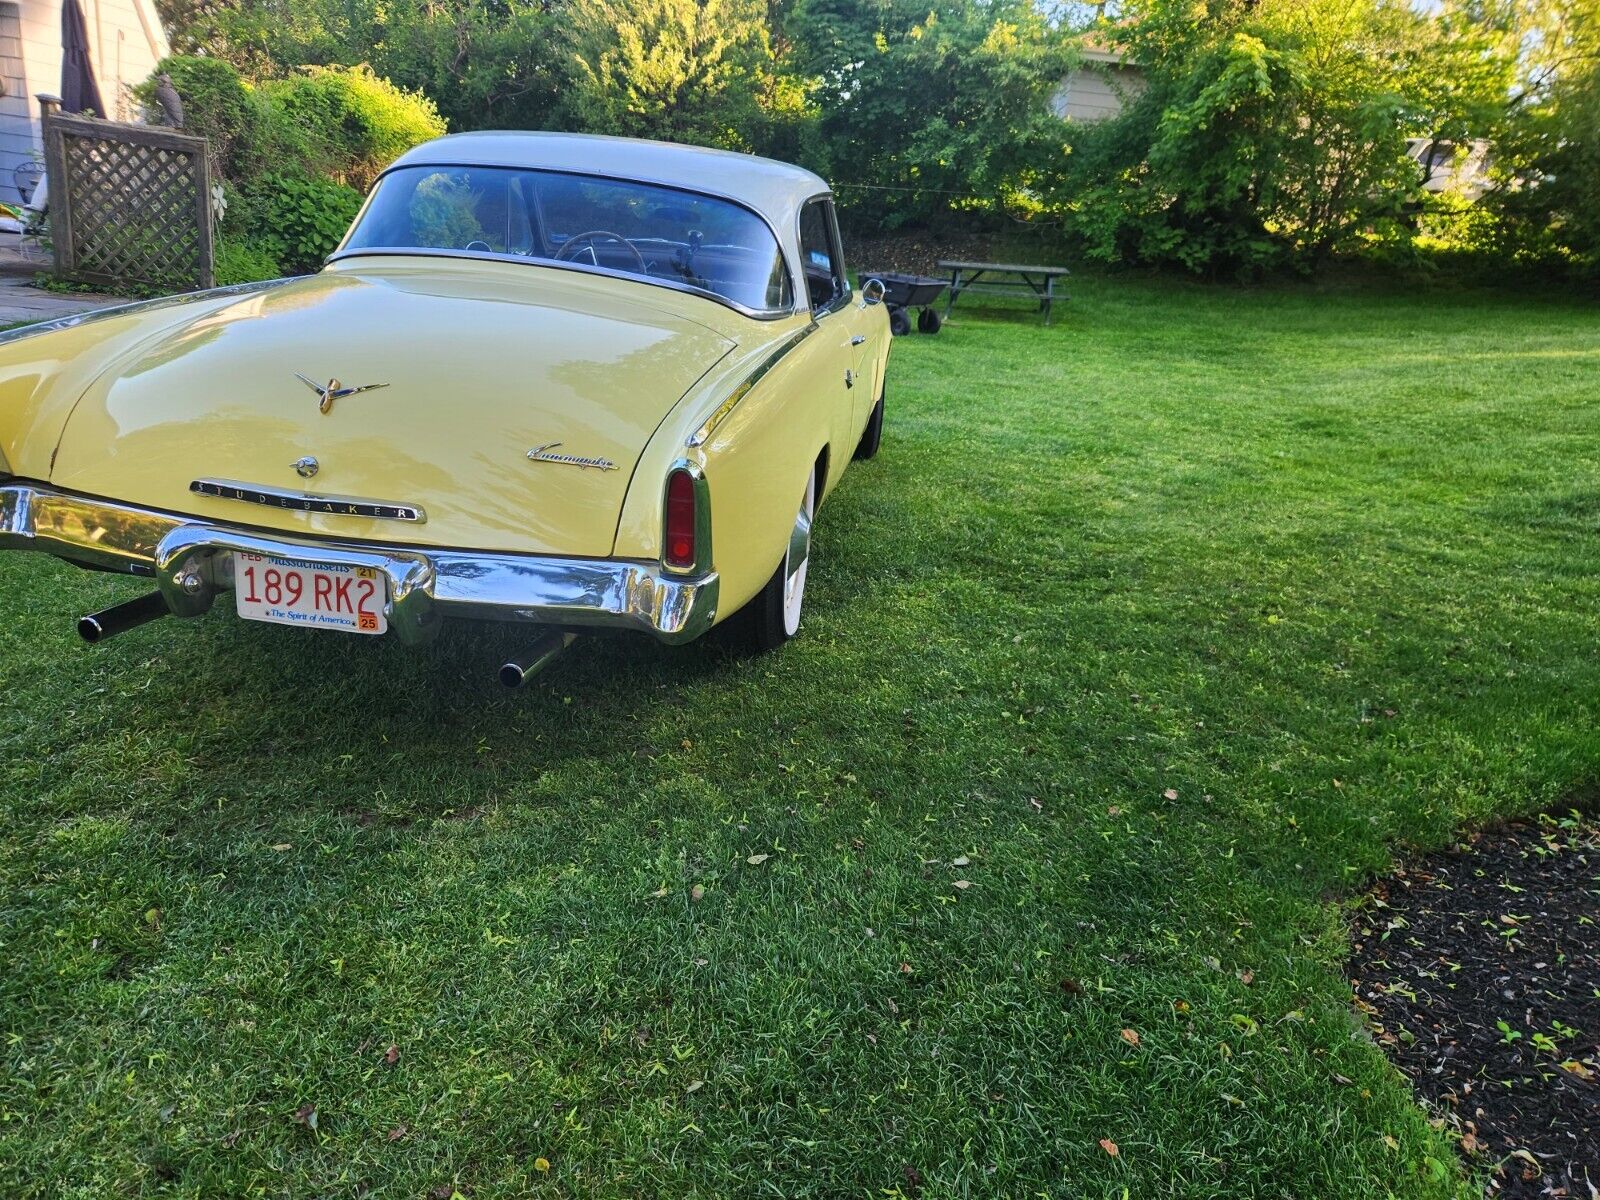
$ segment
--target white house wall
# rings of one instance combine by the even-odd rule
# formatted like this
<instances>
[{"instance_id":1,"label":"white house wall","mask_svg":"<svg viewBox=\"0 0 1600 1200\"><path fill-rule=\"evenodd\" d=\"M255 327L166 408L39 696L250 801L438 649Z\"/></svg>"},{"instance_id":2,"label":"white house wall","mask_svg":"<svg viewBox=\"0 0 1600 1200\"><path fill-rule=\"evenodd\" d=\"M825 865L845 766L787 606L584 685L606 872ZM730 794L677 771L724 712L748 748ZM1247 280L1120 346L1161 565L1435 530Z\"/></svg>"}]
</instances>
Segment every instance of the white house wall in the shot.
<instances>
[{"instance_id":1,"label":"white house wall","mask_svg":"<svg viewBox=\"0 0 1600 1200\"><path fill-rule=\"evenodd\" d=\"M1143 90L1145 83L1139 69L1102 62L1088 62L1068 73L1049 100L1053 114L1066 119L1084 121L1098 121L1117 116L1126 104Z\"/></svg>"},{"instance_id":2,"label":"white house wall","mask_svg":"<svg viewBox=\"0 0 1600 1200\"><path fill-rule=\"evenodd\" d=\"M12 81L7 79L7 96L0 100L0 199L15 202L20 198L12 183L16 167L41 153L36 94L60 92L62 59L61 38L62 5L58 0L12 0L17 10L21 56L25 76L16 95L11 94ZM119 120L133 120L139 115L130 90L149 76L157 63L170 51L152 0L80 0L85 18L93 68L107 112L99 115ZM0 56L5 47L0 39Z\"/></svg>"}]
</instances>

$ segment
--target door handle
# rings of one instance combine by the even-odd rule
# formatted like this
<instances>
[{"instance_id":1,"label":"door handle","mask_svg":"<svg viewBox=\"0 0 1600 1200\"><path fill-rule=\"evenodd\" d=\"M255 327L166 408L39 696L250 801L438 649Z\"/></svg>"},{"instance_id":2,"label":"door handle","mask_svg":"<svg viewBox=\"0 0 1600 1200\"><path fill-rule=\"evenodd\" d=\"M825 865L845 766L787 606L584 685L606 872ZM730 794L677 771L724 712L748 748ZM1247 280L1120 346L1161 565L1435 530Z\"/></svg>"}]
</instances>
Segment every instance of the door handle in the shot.
<instances>
[{"instance_id":1,"label":"door handle","mask_svg":"<svg viewBox=\"0 0 1600 1200\"><path fill-rule=\"evenodd\" d=\"M858 335L851 337L851 346L859 346L865 343L867 339L865 335Z\"/></svg>"}]
</instances>

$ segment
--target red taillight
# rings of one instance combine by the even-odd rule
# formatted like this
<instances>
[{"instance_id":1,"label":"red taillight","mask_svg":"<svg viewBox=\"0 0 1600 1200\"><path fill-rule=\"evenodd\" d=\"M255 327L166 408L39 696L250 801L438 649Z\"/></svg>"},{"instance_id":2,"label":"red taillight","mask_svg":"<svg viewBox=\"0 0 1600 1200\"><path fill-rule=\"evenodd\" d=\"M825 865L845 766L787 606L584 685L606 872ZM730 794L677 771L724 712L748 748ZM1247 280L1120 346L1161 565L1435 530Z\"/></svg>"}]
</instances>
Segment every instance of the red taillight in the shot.
<instances>
[{"instance_id":1,"label":"red taillight","mask_svg":"<svg viewBox=\"0 0 1600 1200\"><path fill-rule=\"evenodd\" d=\"M666 496L664 559L667 566L678 569L688 569L696 566L696 497L694 481L689 472L681 469L672 472L668 480Z\"/></svg>"}]
</instances>

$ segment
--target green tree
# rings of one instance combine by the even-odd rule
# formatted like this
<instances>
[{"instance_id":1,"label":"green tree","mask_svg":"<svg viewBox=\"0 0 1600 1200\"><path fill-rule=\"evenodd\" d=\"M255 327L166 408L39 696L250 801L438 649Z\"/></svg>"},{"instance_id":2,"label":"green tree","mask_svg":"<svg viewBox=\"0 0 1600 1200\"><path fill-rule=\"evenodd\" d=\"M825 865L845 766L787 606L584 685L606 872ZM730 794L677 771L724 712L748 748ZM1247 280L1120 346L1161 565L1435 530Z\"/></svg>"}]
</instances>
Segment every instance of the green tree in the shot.
<instances>
[{"instance_id":1,"label":"green tree","mask_svg":"<svg viewBox=\"0 0 1600 1200\"><path fill-rule=\"evenodd\" d=\"M299 131L311 149L311 166L364 192L378 172L406 150L445 132L445 125L432 101L422 94L397 87L363 64L354 68L312 67L285 80L268 82L260 90L279 114Z\"/></svg>"},{"instance_id":2,"label":"green tree","mask_svg":"<svg viewBox=\"0 0 1600 1200\"><path fill-rule=\"evenodd\" d=\"M1423 173L1408 152L1408 137L1462 140L1504 94L1507 77L1503 47L1492 37L1467 36L1476 28L1453 7L1427 13L1393 0L1129 0L1126 23L1102 31L1141 66L1149 86L1123 116L1097 127L1077 127L1061 196L1072 223L1095 258L1179 263L1193 270L1249 272L1290 264L1307 270L1386 227L1410 222L1422 201Z\"/></svg>"},{"instance_id":3,"label":"green tree","mask_svg":"<svg viewBox=\"0 0 1600 1200\"><path fill-rule=\"evenodd\" d=\"M378 75L407 90L424 92L435 101L440 114L454 129L549 126L560 106L571 76L559 35L565 27L564 5L557 0L205 0L157 0L177 48L228 60L249 75L264 78L288 75L301 66L369 64Z\"/></svg>"},{"instance_id":4,"label":"green tree","mask_svg":"<svg viewBox=\"0 0 1600 1200\"><path fill-rule=\"evenodd\" d=\"M805 119L805 90L779 75L767 25L768 9L764 0L573 0L569 10L572 33L569 43L575 78L572 123L593 131L711 144L741 149L767 149L774 136L768 125Z\"/></svg>"},{"instance_id":5,"label":"green tree","mask_svg":"<svg viewBox=\"0 0 1600 1200\"><path fill-rule=\"evenodd\" d=\"M1064 151L1064 129L1048 109L1048 96L1065 70L1070 57L1065 37L1047 22L1029 0L799 0L785 24L796 48L796 69L816 79L820 121L817 165L842 186L843 200L858 221L870 213L889 227L953 207L992 209L1027 203L1042 171L1058 160Z\"/></svg>"},{"instance_id":6,"label":"green tree","mask_svg":"<svg viewBox=\"0 0 1600 1200\"><path fill-rule=\"evenodd\" d=\"M1503 257L1564 260L1581 273L1600 277L1600 6L1592 0L1528 0L1486 9L1485 20L1497 23L1521 49L1516 87L1505 106L1504 121L1495 142L1494 173L1497 186L1488 199L1500 221L1493 231Z\"/></svg>"}]
</instances>

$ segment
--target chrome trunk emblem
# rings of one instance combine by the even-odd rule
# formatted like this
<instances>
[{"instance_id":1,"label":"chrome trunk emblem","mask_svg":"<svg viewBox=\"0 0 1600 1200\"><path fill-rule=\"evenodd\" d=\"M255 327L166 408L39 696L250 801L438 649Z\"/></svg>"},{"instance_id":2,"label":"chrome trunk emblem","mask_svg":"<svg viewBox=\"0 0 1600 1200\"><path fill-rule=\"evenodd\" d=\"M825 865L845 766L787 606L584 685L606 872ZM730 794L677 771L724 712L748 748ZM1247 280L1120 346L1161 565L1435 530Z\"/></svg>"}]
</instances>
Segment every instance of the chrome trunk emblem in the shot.
<instances>
[{"instance_id":1,"label":"chrome trunk emblem","mask_svg":"<svg viewBox=\"0 0 1600 1200\"><path fill-rule=\"evenodd\" d=\"M189 485L190 492L199 495L321 515L353 516L421 523L426 523L426 514L420 505L360 498L299 492L260 485L220 479L195 479Z\"/></svg>"},{"instance_id":2,"label":"chrome trunk emblem","mask_svg":"<svg viewBox=\"0 0 1600 1200\"><path fill-rule=\"evenodd\" d=\"M555 454L550 452L563 444L559 442L542 445L529 450L526 456L529 460L575 466L581 468L593 468L605 471L617 469L616 464L605 457L590 457L565 454Z\"/></svg>"},{"instance_id":3,"label":"chrome trunk emblem","mask_svg":"<svg viewBox=\"0 0 1600 1200\"><path fill-rule=\"evenodd\" d=\"M336 378L330 379L325 386L304 375L296 372L294 376L316 393L320 397L319 411L324 414L330 413L334 400L365 392L387 387L388 383L380 383L355 386L344 386Z\"/></svg>"},{"instance_id":4,"label":"chrome trunk emblem","mask_svg":"<svg viewBox=\"0 0 1600 1200\"><path fill-rule=\"evenodd\" d=\"M320 466L316 458L309 456L304 456L290 465L301 478L312 478L318 473Z\"/></svg>"}]
</instances>

